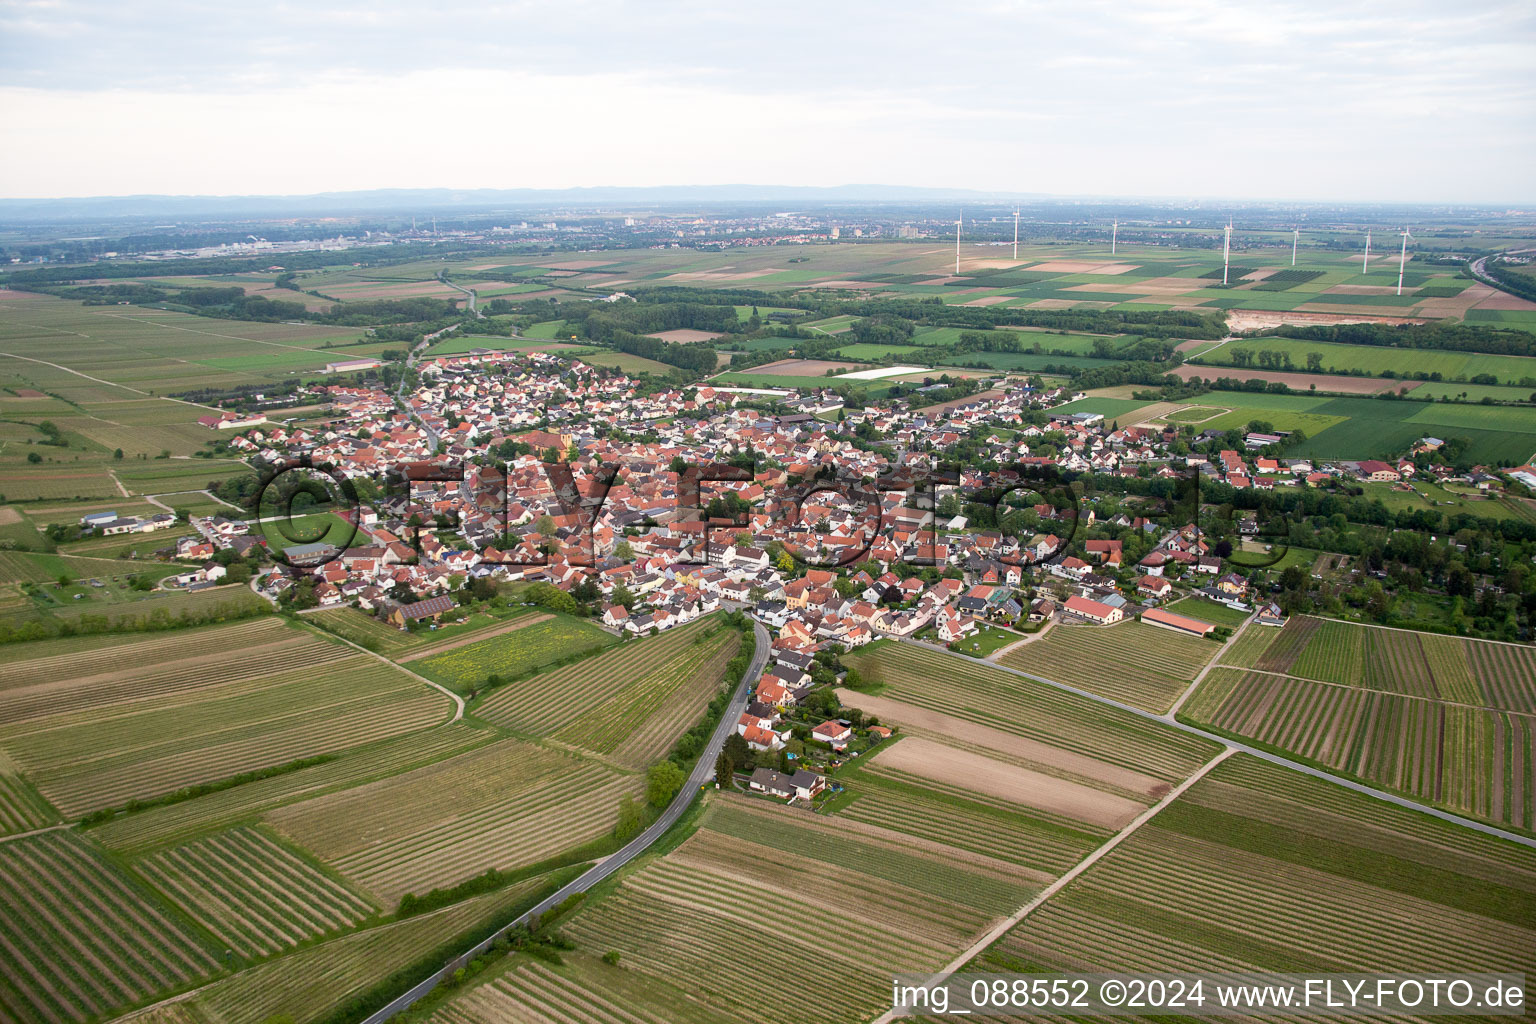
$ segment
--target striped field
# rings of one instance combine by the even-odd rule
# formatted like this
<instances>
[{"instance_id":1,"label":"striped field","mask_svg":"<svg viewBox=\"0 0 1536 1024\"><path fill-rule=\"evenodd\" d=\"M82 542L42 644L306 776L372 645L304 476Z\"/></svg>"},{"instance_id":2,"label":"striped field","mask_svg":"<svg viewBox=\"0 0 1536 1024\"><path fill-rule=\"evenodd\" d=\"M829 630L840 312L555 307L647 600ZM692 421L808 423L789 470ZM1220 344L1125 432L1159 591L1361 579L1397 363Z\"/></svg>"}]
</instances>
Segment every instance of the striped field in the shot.
<instances>
[{"instance_id":1,"label":"striped field","mask_svg":"<svg viewBox=\"0 0 1536 1024\"><path fill-rule=\"evenodd\" d=\"M86 842L69 832L55 832L0 844L0 955L0 1019L23 1022L56 1022L82 1020L131 1003L214 970L218 964L184 920L127 879Z\"/></svg>"},{"instance_id":2,"label":"striped field","mask_svg":"<svg viewBox=\"0 0 1536 1024\"><path fill-rule=\"evenodd\" d=\"M136 869L235 952L254 957L271 954L315 936L352 927L376 911L369 902L316 869L257 829L240 828L165 851L139 862Z\"/></svg>"},{"instance_id":3,"label":"striped field","mask_svg":"<svg viewBox=\"0 0 1536 1024\"><path fill-rule=\"evenodd\" d=\"M1058 625L1038 639L1018 645L998 660L1000 664L1120 701L1150 711L1164 713L1220 648L1216 643L1133 621L1127 621L1108 627Z\"/></svg>"}]
</instances>

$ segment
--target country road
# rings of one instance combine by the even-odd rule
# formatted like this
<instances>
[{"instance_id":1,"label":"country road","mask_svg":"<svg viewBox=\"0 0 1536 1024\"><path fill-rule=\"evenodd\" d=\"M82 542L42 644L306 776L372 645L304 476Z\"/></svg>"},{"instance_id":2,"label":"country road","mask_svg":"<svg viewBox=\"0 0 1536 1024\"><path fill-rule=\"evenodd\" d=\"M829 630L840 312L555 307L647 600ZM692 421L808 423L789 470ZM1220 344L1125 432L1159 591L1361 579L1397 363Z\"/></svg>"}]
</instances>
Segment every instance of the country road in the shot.
<instances>
[{"instance_id":1,"label":"country road","mask_svg":"<svg viewBox=\"0 0 1536 1024\"><path fill-rule=\"evenodd\" d=\"M416 985L365 1019L364 1024L380 1024L409 1007L435 989L444 977L490 947L497 936L523 924L532 916L545 914L573 894L584 892L611 876L655 843L678 821L713 775L717 756L746 706L748 691L765 668L771 649L771 639L763 624L753 620L756 645L753 658L722 714L721 720L685 784L659 818L639 836L528 911L501 927L493 934L452 960L440 971Z\"/></svg>"}]
</instances>

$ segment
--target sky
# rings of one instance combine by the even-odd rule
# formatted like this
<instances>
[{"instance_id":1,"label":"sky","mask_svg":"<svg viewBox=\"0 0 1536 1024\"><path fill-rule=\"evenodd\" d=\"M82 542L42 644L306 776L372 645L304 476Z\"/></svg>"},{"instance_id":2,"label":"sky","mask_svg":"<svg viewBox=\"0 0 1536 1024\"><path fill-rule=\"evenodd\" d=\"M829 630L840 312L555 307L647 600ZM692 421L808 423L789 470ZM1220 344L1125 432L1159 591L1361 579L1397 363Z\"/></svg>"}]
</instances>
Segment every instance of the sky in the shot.
<instances>
[{"instance_id":1,"label":"sky","mask_svg":"<svg viewBox=\"0 0 1536 1024\"><path fill-rule=\"evenodd\" d=\"M1536 205L1536 5L1527 0L1275 0L1242 4L1224 0L971 0L965 4L778 0L770 4L604 0L233 4L120 0L0 0L0 198L151 194L297 194L379 188L546 188L747 183L824 186L866 183L1071 195Z\"/></svg>"}]
</instances>

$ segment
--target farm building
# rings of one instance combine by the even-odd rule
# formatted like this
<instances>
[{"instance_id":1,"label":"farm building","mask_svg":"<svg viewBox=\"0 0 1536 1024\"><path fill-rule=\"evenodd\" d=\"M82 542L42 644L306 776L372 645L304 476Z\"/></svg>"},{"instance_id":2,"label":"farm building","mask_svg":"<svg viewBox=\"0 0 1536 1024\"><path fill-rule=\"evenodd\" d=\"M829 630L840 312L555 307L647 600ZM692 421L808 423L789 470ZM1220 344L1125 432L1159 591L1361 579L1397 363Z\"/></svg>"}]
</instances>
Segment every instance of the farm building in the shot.
<instances>
[{"instance_id":1,"label":"farm building","mask_svg":"<svg viewBox=\"0 0 1536 1024\"><path fill-rule=\"evenodd\" d=\"M1199 637L1205 637L1215 629L1215 625L1158 608L1143 611L1141 619L1144 623Z\"/></svg>"},{"instance_id":2,"label":"farm building","mask_svg":"<svg viewBox=\"0 0 1536 1024\"><path fill-rule=\"evenodd\" d=\"M1062 609L1069 614L1099 624L1110 624L1120 621L1123 617L1122 609L1078 596L1068 597Z\"/></svg>"},{"instance_id":3,"label":"farm building","mask_svg":"<svg viewBox=\"0 0 1536 1024\"><path fill-rule=\"evenodd\" d=\"M1357 474L1362 479L1379 482L1396 482L1401 479L1401 474L1389 464L1378 460L1366 460L1358 463Z\"/></svg>"},{"instance_id":4,"label":"farm building","mask_svg":"<svg viewBox=\"0 0 1536 1024\"><path fill-rule=\"evenodd\" d=\"M337 361L326 364L325 373L340 373L361 371L376 368L381 365L380 360L371 358L354 359Z\"/></svg>"},{"instance_id":5,"label":"farm building","mask_svg":"<svg viewBox=\"0 0 1536 1024\"><path fill-rule=\"evenodd\" d=\"M455 604L451 596L439 595L420 601L396 606L388 612L387 621L398 627L402 627L411 622L426 620L437 621L441 615L453 609Z\"/></svg>"}]
</instances>

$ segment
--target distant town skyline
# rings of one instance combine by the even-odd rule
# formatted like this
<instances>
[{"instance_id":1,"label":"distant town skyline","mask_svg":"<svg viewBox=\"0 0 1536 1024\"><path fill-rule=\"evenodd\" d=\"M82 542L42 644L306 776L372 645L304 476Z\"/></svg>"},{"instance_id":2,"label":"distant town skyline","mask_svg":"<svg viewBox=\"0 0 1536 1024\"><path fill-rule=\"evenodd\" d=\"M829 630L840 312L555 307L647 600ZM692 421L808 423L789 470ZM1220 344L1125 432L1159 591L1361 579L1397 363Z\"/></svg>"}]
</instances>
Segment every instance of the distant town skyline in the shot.
<instances>
[{"instance_id":1,"label":"distant town skyline","mask_svg":"<svg viewBox=\"0 0 1536 1024\"><path fill-rule=\"evenodd\" d=\"M1497 0L1451 6L1429 0L1339 6L1315 0L1238 7L1202 0L1058 5L1025 1L951 10L912 4L787 4L771 11L694 3L645 5L609 0L483 8L465 3L276 5L255 17L238 9L113 4L91 0L0 0L0 198L118 195L293 195L386 188L549 188L733 183L832 186L860 182L1042 195L1530 205L1536 194L1536 7Z\"/></svg>"}]
</instances>

